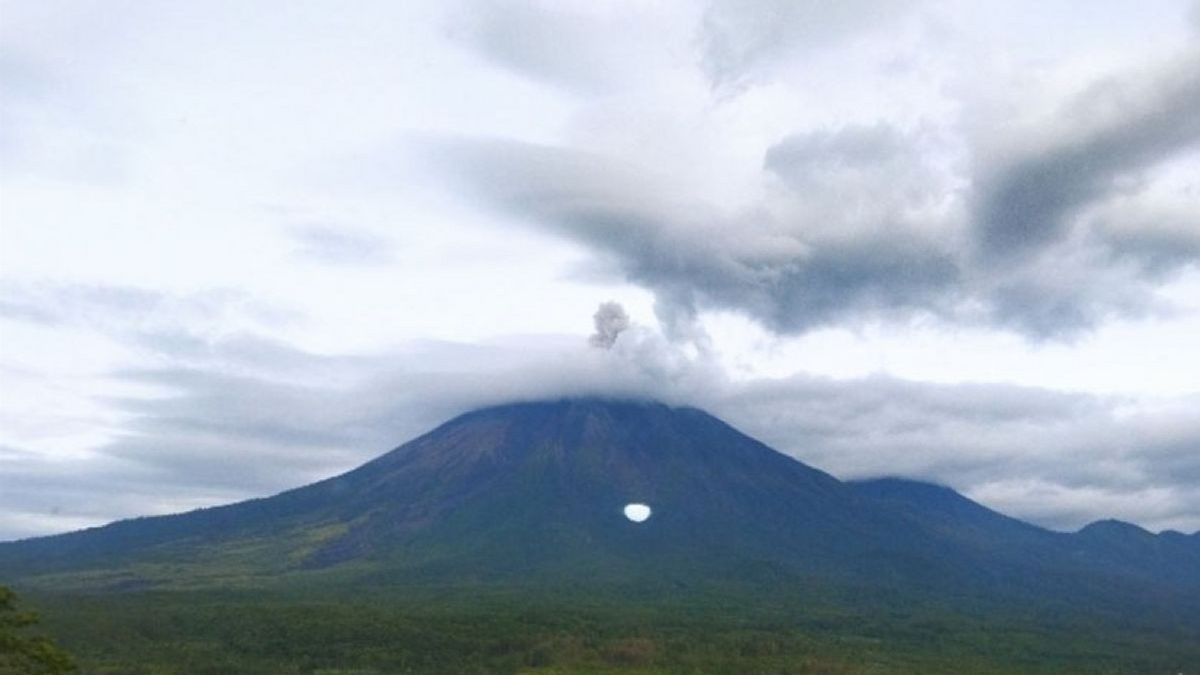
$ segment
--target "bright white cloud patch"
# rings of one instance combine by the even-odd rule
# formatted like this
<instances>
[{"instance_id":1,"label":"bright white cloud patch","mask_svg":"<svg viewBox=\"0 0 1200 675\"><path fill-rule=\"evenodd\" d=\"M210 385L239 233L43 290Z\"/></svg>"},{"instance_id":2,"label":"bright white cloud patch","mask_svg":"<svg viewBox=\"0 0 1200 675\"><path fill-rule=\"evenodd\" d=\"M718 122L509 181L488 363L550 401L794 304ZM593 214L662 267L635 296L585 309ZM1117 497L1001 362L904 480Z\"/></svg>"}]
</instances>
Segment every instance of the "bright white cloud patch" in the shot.
<instances>
[{"instance_id":1,"label":"bright white cloud patch","mask_svg":"<svg viewBox=\"0 0 1200 675\"><path fill-rule=\"evenodd\" d=\"M647 520L652 515L652 510L648 505L639 503L631 503L624 506L623 513L627 519L635 523L641 523Z\"/></svg>"}]
</instances>

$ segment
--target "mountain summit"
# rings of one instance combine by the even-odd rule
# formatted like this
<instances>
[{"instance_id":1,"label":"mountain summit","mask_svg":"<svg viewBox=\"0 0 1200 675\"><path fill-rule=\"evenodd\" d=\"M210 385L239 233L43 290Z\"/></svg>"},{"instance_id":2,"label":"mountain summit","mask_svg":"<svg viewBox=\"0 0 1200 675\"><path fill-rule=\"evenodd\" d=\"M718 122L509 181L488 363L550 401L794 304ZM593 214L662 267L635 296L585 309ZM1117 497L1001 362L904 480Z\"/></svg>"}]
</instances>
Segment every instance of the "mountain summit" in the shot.
<instances>
[{"instance_id":1,"label":"mountain summit","mask_svg":"<svg viewBox=\"0 0 1200 675\"><path fill-rule=\"evenodd\" d=\"M651 402L571 399L499 406L468 413L345 474L268 498L170 516L135 519L64 535L0 544L0 576L33 584L79 584L109 588L266 583L273 578L369 580L373 583L687 583L740 579L821 579L925 589L965 589L1034 592L1053 586L1090 587L1105 579L1131 588L1194 593L1200 586L1200 548L1193 538L1097 536L1097 527L1072 535L1047 531L997 514L945 488L907 481L846 483L769 448L703 411ZM650 516L638 523L623 514L627 504L646 504Z\"/></svg>"}]
</instances>

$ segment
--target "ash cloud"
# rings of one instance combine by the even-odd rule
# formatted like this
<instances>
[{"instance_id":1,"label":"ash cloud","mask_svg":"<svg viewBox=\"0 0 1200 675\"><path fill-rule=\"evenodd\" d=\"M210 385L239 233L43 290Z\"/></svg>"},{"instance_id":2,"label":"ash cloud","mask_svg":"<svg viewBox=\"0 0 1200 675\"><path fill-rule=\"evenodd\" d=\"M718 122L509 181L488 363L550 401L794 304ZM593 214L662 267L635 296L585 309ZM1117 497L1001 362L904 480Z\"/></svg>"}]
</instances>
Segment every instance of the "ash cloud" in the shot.
<instances>
[{"instance_id":1,"label":"ash cloud","mask_svg":"<svg viewBox=\"0 0 1200 675\"><path fill-rule=\"evenodd\" d=\"M630 318L621 304L611 301L601 303L593 317L595 331L589 338L589 344L593 347L607 350L611 349L622 332L626 331L630 326Z\"/></svg>"}]
</instances>

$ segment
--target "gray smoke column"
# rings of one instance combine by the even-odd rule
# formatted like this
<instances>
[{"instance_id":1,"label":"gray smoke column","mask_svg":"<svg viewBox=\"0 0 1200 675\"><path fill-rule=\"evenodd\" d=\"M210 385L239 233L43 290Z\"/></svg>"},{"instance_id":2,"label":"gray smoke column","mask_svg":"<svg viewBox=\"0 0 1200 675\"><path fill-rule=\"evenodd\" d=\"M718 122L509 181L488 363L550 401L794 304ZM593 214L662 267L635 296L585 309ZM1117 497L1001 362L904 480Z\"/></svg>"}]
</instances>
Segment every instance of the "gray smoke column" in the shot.
<instances>
[{"instance_id":1,"label":"gray smoke column","mask_svg":"<svg viewBox=\"0 0 1200 675\"><path fill-rule=\"evenodd\" d=\"M594 315L595 332L589 339L589 344L594 347L605 349L611 349L617 339L619 334L630 327L630 320L622 305L614 301L602 302Z\"/></svg>"}]
</instances>

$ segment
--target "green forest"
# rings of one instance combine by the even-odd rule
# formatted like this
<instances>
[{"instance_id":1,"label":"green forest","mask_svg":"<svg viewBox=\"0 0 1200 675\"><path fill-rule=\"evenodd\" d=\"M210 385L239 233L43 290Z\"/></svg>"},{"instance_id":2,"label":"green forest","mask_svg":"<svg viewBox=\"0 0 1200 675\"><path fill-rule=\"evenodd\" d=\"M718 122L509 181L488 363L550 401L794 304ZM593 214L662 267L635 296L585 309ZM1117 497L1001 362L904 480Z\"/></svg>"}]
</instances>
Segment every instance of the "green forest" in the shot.
<instances>
[{"instance_id":1,"label":"green forest","mask_svg":"<svg viewBox=\"0 0 1200 675\"><path fill-rule=\"evenodd\" d=\"M322 675L520 673L754 674L997 673L1193 673L1200 662L1200 642L1184 628L1171 628L1167 617L1159 624L1133 625L1115 618L1103 620L1074 618L1070 614L1030 616L990 606L972 611L905 602L899 598L863 598L858 606L792 597L746 603L720 594L690 594L685 598L553 594L425 589L342 595L248 592L145 592L80 595L41 592L20 597L21 613L6 605L6 617L20 615L20 623L5 619L1 673L68 673L73 660L87 674L187 675L281 673ZM58 657L39 671L11 651L35 644ZM36 628L51 640L14 635ZM39 626L30 625L27 608L41 615Z\"/></svg>"},{"instance_id":2,"label":"green forest","mask_svg":"<svg viewBox=\"0 0 1200 675\"><path fill-rule=\"evenodd\" d=\"M75 672L76 668L72 659L46 636L34 632L39 620L37 614L19 607L16 595L9 587L0 586L0 675L52 675Z\"/></svg>"}]
</instances>

